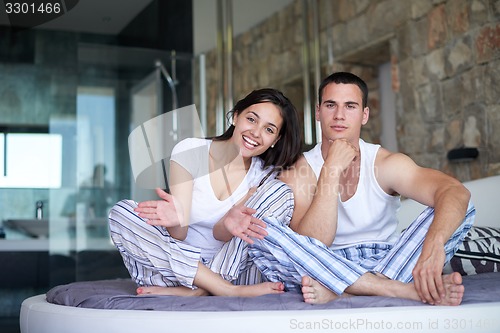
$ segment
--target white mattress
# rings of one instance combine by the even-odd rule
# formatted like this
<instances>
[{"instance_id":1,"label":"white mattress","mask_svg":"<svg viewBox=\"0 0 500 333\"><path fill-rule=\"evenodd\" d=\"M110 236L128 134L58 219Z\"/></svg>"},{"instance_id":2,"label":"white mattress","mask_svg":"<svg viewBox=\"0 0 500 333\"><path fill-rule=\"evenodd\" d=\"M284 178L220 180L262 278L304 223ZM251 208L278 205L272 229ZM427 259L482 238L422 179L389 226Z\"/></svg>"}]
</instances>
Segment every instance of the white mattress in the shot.
<instances>
[{"instance_id":1,"label":"white mattress","mask_svg":"<svg viewBox=\"0 0 500 333\"><path fill-rule=\"evenodd\" d=\"M198 312L155 311L135 310L109 310L81 308L57 305L46 302L44 294L27 298L22 304L20 317L21 333L109 333L113 332L130 333L153 331L173 333L203 332L207 333L242 332L316 332L320 331L353 332L393 331L398 332L500 332L500 302L470 304L453 307L416 306L408 307L372 308L295 311L264 311Z\"/></svg>"}]
</instances>

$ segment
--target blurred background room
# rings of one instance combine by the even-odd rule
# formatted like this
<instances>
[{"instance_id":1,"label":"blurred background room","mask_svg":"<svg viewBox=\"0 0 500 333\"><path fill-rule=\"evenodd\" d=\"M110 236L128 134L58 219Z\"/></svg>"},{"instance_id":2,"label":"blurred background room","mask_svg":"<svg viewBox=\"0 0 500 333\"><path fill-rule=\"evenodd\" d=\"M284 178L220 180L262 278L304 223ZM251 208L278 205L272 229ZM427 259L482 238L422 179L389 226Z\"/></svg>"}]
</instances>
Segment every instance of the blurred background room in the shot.
<instances>
[{"instance_id":1,"label":"blurred background room","mask_svg":"<svg viewBox=\"0 0 500 333\"><path fill-rule=\"evenodd\" d=\"M225 116L235 101L257 88L272 87L283 90L300 112L304 148L312 147L322 136L314 118L318 85L322 78L336 70L352 71L369 83L370 123L363 129L362 138L409 155L420 165L439 169L463 181L500 174L500 130L500 93L500 0L254 0L70 0L48 1L61 4L61 14L46 21L18 20L7 12L8 4L15 1L1 0L0 5L0 263L0 332L19 332L19 306L25 298L42 293L56 285L78 281L129 277L109 237L106 217L109 209L119 199L130 198L138 201L155 197L154 191L139 187L131 168L128 139L131 132L146 121L180 108L195 104L202 135L221 134L227 124ZM464 148L472 148L475 154L463 156Z\"/></svg>"}]
</instances>

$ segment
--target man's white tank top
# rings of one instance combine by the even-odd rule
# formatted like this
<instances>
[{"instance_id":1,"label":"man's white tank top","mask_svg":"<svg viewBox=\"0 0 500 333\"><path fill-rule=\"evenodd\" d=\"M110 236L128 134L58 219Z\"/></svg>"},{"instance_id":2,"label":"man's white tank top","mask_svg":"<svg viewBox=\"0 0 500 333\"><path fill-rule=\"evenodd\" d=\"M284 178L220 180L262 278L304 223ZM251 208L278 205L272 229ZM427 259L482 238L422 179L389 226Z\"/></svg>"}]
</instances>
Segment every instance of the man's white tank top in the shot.
<instances>
[{"instance_id":1,"label":"man's white tank top","mask_svg":"<svg viewBox=\"0 0 500 333\"><path fill-rule=\"evenodd\" d=\"M400 206L400 197L387 194L380 186L376 180L374 163L380 145L370 144L359 139L360 151L360 176L356 192L352 197L344 202L339 198L339 207L337 233L331 248L336 249L348 247L363 243L386 243L393 244L397 238L396 234L397 220L396 213ZM321 141L313 149L303 154L318 179L324 162L321 151Z\"/></svg>"}]
</instances>

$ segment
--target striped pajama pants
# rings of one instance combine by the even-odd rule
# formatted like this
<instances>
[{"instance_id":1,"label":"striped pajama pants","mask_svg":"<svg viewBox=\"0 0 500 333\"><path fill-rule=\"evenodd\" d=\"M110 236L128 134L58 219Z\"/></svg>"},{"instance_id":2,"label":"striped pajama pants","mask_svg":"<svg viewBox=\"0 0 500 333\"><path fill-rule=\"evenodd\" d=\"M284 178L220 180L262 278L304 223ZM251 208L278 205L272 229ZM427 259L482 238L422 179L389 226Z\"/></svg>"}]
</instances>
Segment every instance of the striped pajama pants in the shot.
<instances>
[{"instance_id":1,"label":"striped pajama pants","mask_svg":"<svg viewBox=\"0 0 500 333\"><path fill-rule=\"evenodd\" d=\"M262 273L270 281L279 281L285 284L286 290L300 290L302 276L309 276L319 282L338 295L342 294L346 288L353 284L359 277L368 272L378 272L392 279L407 283L413 280L412 271L421 252L424 239L434 216L434 208L426 208L418 217L401 235L397 242L393 245L382 243L360 244L346 248L333 250L314 238L300 235L288 228L277 223L271 218L264 219L267 224L268 235L262 240L258 240L249 248L249 255ZM475 216L475 209L470 202L464 221L445 245L446 263L450 261L465 236L473 224Z\"/></svg>"},{"instance_id":2,"label":"striped pajama pants","mask_svg":"<svg viewBox=\"0 0 500 333\"><path fill-rule=\"evenodd\" d=\"M132 279L140 286L163 286L167 287L182 286L194 289L193 282L200 262L227 280L237 284L253 284L263 281L262 275L250 259L248 255L248 244L236 237L223 245L213 258L207 259L201 257L201 248L173 239L164 227L149 225L133 211L138 204L131 200L123 200L114 205L109 214L109 225L111 238L120 253ZM246 202L246 206L257 210L256 218L272 218L275 223L286 225L290 222L293 211L293 193L287 185L275 179L271 179L258 188L256 193Z\"/></svg>"}]
</instances>

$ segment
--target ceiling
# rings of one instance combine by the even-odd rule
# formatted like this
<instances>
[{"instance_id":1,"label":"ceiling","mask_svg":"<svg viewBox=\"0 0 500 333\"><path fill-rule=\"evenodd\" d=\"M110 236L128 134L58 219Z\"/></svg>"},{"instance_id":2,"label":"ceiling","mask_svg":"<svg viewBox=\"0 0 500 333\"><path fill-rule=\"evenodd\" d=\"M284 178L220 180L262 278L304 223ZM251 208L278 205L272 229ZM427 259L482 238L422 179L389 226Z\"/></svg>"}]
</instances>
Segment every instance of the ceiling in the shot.
<instances>
[{"instance_id":1,"label":"ceiling","mask_svg":"<svg viewBox=\"0 0 500 333\"><path fill-rule=\"evenodd\" d=\"M116 35L139 13L154 0L63 0L68 7L72 2L77 4L65 14L51 21L37 26L37 28L68 31L73 31L112 35ZM233 8L233 15L234 35L237 35L255 25L292 2L294 0L232 0ZM197 54L214 48L216 44L216 0L193 0L193 9L194 53ZM0 25L11 25L4 7L5 1L0 1Z\"/></svg>"}]
</instances>

